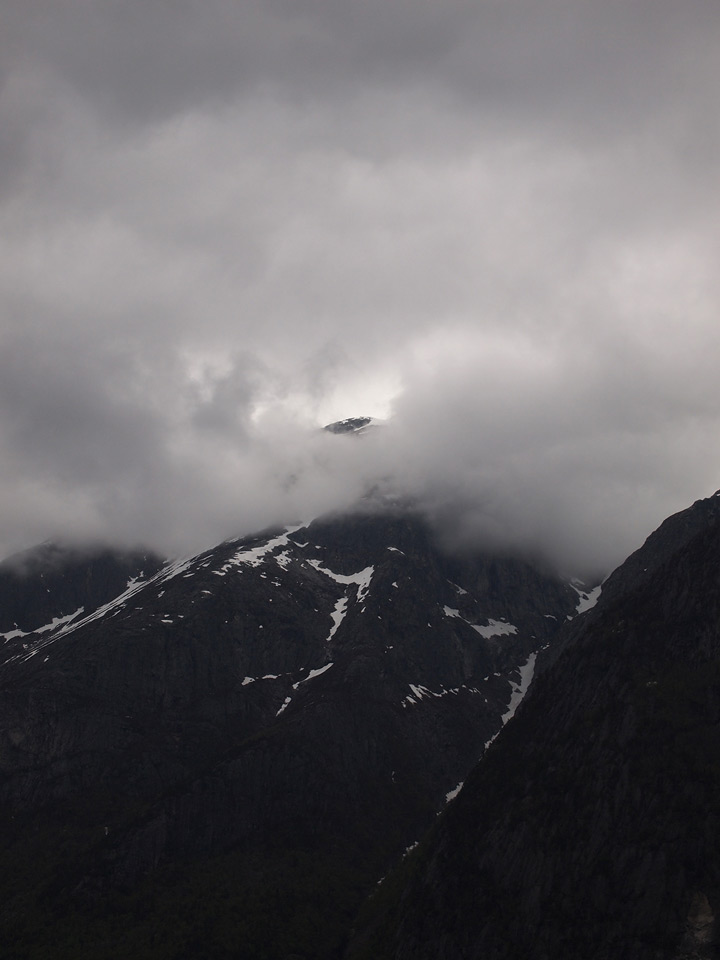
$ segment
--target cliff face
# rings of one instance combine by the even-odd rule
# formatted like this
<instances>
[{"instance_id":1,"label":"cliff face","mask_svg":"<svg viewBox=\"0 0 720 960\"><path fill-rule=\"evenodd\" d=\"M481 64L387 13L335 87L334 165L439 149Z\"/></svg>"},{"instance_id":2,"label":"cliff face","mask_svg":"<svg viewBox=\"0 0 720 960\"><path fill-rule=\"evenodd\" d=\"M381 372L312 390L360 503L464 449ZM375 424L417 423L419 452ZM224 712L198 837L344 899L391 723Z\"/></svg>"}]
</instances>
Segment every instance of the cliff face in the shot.
<instances>
[{"instance_id":1,"label":"cliff face","mask_svg":"<svg viewBox=\"0 0 720 960\"><path fill-rule=\"evenodd\" d=\"M1 923L16 957L322 957L337 956L359 902L398 857L434 822L448 792L464 779L518 698L539 649L551 643L561 623L574 615L578 594L555 576L519 559L478 556L451 559L438 550L421 520L409 513L387 512L316 521L306 528L265 532L130 580L118 596L49 630L23 636L0 671L0 800L3 809Z\"/></svg>"},{"instance_id":2,"label":"cliff face","mask_svg":"<svg viewBox=\"0 0 720 960\"><path fill-rule=\"evenodd\" d=\"M434 831L383 896L349 954L354 957L433 958L498 958L604 960L669 960L718 956L716 922L720 905L720 514L717 497L701 502L666 523L607 583L597 607L570 626L562 654L535 682L530 696L490 749Z\"/></svg>"}]
</instances>

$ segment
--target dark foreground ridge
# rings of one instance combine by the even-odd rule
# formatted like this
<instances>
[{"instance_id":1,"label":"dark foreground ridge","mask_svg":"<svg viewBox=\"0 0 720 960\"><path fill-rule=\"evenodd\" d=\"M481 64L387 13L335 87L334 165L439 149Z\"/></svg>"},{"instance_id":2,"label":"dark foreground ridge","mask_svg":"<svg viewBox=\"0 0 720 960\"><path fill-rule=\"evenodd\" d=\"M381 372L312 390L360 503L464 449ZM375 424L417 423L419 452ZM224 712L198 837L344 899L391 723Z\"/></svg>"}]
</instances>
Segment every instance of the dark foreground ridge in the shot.
<instances>
[{"instance_id":1,"label":"dark foreground ridge","mask_svg":"<svg viewBox=\"0 0 720 960\"><path fill-rule=\"evenodd\" d=\"M359 926L347 957L411 960L685 960L720 956L720 630L720 497L715 496L670 519L611 577L597 606L569 628L563 651L554 664L537 678L531 693L426 840L378 892Z\"/></svg>"},{"instance_id":2,"label":"dark foreground ridge","mask_svg":"<svg viewBox=\"0 0 720 960\"><path fill-rule=\"evenodd\" d=\"M12 617L0 669L0 957L16 960L214 958L335 958L342 953L359 906L381 878L436 820L448 794L465 778L524 692L538 651L552 642L561 624L575 615L579 593L554 574L519 558L480 555L451 558L439 551L422 519L409 513L388 511L319 520L307 526L226 542L198 556L141 571L134 559L110 598L74 595L40 615L41 629Z\"/></svg>"}]
</instances>

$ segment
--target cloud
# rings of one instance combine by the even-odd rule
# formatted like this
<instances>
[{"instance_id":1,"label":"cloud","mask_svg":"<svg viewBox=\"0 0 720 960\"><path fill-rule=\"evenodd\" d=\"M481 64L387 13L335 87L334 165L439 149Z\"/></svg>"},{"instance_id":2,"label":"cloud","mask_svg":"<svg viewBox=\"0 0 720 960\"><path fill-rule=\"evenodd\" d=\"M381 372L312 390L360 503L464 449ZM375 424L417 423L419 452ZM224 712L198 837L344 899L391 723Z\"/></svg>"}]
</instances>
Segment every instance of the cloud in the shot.
<instances>
[{"instance_id":1,"label":"cloud","mask_svg":"<svg viewBox=\"0 0 720 960\"><path fill-rule=\"evenodd\" d=\"M0 547L5 552L54 534L147 540L169 551L191 549L290 514L303 515L351 502L374 476L395 476L463 539L534 545L566 564L608 566L637 544L663 516L720 485L713 443L720 409L713 359L717 357L718 127L711 120L719 69L715 52L720 23L715 3L528 3L309 2L110 3L34 0L11 8L0 41ZM322 421L393 410L392 426L379 439L349 446L315 432Z\"/></svg>"},{"instance_id":2,"label":"cloud","mask_svg":"<svg viewBox=\"0 0 720 960\"><path fill-rule=\"evenodd\" d=\"M708 439L717 427L720 390L711 385L714 350L703 364L694 352L681 351L687 330L677 329L674 343L667 343L652 356L628 335L622 353L591 337L583 350L571 340L552 346L529 337L485 337L472 347L467 337L459 334L453 351L415 373L419 381L397 402L396 452L409 488L414 488L456 544L496 543L501 546L537 550L562 567L591 573L606 572L637 546L666 515L688 504L695 497L712 493L717 483L718 457ZM695 391L687 387L694 376L705 383ZM688 464L693 463L694 492L690 492Z\"/></svg>"}]
</instances>

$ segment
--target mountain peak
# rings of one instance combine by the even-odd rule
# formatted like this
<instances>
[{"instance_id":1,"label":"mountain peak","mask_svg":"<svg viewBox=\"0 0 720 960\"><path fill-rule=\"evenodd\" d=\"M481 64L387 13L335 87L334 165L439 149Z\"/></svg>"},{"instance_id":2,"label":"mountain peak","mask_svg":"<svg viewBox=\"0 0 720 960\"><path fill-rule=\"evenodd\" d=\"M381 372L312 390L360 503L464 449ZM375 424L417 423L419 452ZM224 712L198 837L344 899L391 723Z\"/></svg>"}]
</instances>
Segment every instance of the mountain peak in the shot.
<instances>
[{"instance_id":1,"label":"mountain peak","mask_svg":"<svg viewBox=\"0 0 720 960\"><path fill-rule=\"evenodd\" d=\"M377 419L370 417L356 417L342 420L331 423L325 426L324 429L335 434L352 434L359 435L363 433L370 427L378 423Z\"/></svg>"}]
</instances>

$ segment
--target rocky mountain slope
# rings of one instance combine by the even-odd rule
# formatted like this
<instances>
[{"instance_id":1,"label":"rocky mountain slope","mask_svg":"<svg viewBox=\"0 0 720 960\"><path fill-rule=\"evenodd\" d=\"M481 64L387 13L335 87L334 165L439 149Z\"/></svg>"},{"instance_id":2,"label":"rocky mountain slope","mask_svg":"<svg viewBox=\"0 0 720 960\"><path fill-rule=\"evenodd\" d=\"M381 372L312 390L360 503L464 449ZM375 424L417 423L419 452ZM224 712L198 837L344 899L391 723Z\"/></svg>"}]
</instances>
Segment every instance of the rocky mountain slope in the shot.
<instances>
[{"instance_id":1,"label":"rocky mountain slope","mask_svg":"<svg viewBox=\"0 0 720 960\"><path fill-rule=\"evenodd\" d=\"M113 596L72 594L71 608L43 608L32 623L9 613L0 678L0 918L3 958L112 958L337 957L342 950L358 906L379 879L427 829L518 703L532 675L536 655L577 611L579 592L548 570L521 558L480 554L451 557L439 550L422 518L406 510L388 508L319 520L302 527L264 532L155 569L133 558ZM26 595L41 596L47 580L29 573Z\"/></svg>"},{"instance_id":2,"label":"rocky mountain slope","mask_svg":"<svg viewBox=\"0 0 720 960\"><path fill-rule=\"evenodd\" d=\"M605 585L597 607L568 627L560 655L536 680L526 701L492 746L426 840L376 895L346 956L422 960L548 960L562 956L582 960L685 960L720 956L720 624L720 495L714 496L667 520Z\"/></svg>"},{"instance_id":3,"label":"rocky mountain slope","mask_svg":"<svg viewBox=\"0 0 720 960\"><path fill-rule=\"evenodd\" d=\"M21 639L35 632L49 633L63 624L92 612L112 600L124 590L129 579L150 576L163 566L162 558L143 551L123 551L102 547L63 546L48 542L0 561L0 660L7 659L13 651L22 647Z\"/></svg>"}]
</instances>

